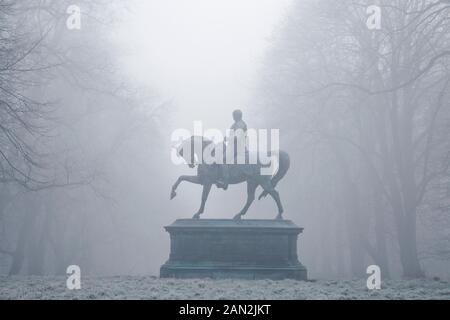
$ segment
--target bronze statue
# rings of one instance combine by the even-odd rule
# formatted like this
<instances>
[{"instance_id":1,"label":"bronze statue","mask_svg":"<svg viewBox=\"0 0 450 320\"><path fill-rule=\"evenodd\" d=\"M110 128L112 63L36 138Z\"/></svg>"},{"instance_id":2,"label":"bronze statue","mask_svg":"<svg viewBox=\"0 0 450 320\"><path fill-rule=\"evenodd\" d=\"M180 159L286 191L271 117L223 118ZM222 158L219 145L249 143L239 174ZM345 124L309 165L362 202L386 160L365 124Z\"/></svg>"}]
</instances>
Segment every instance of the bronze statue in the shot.
<instances>
[{"instance_id":1,"label":"bronze statue","mask_svg":"<svg viewBox=\"0 0 450 320\"><path fill-rule=\"evenodd\" d=\"M284 177L288 170L290 165L290 160L289 155L285 152L280 150L278 153L279 164L277 173L273 176L265 175L261 175L261 168L264 166L258 162L257 164L212 164L198 163L197 175L193 176L180 176L172 188L170 198L172 199L176 197L176 190L180 183L184 181L204 186L201 199L201 205L198 211L193 217L193 219L199 219L205 208L205 204L213 184L219 185L219 181L224 180L221 176L222 171L222 166L228 166L228 172L227 182L231 184L237 184L247 182L247 201L244 207L233 219L240 220L247 212L255 198L255 193L258 186L262 187L263 191L258 200L270 194L276 203L278 208L278 214L276 219L283 219L282 215L283 209L279 195L275 188L279 181ZM213 142L203 137L193 136L191 138L184 140L177 149L178 155L184 158L191 168L196 167L194 154L200 159L206 147L210 146ZM191 145L199 145L198 150L191 148L191 155L183 154L184 147L188 144Z\"/></svg>"}]
</instances>

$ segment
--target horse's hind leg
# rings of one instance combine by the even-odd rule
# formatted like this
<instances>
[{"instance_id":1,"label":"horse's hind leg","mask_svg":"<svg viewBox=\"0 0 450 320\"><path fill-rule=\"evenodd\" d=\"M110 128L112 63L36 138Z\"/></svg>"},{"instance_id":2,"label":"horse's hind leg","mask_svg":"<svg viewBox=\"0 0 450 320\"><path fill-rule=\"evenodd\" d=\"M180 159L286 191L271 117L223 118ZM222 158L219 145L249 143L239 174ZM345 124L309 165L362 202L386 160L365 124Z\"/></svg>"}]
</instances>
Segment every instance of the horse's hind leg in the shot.
<instances>
[{"instance_id":1,"label":"horse's hind leg","mask_svg":"<svg viewBox=\"0 0 450 320\"><path fill-rule=\"evenodd\" d=\"M275 189L272 184L270 180L266 180L266 179L261 182L261 185L266 192L271 195L272 199L273 198L277 205L278 209L278 216L275 218L278 219L283 219L282 215L284 211L280 198L279 194Z\"/></svg>"},{"instance_id":2,"label":"horse's hind leg","mask_svg":"<svg viewBox=\"0 0 450 320\"><path fill-rule=\"evenodd\" d=\"M247 212L249 208L255 199L255 194L258 183L253 181L247 181L247 201L244 207L234 218L236 220L238 220L242 218Z\"/></svg>"}]
</instances>

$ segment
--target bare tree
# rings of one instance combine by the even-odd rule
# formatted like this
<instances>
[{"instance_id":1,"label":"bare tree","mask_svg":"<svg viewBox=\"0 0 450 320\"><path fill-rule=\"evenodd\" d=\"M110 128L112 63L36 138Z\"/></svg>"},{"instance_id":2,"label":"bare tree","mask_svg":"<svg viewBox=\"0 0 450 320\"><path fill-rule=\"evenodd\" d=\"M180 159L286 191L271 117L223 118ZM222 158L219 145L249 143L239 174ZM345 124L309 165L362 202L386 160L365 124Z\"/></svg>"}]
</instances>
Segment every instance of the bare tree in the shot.
<instances>
[{"instance_id":1,"label":"bare tree","mask_svg":"<svg viewBox=\"0 0 450 320\"><path fill-rule=\"evenodd\" d=\"M268 104L297 109L294 114L304 130L300 131L299 141L313 138L329 146L328 152L334 155L333 167L342 175L334 181L348 191L346 211L355 212L347 218L352 222L348 226L350 254L354 258L361 255L361 249L387 271L389 251L386 241L388 235L395 235L404 276L417 277L424 275L418 256L417 229L417 217L432 182L449 174L448 154L449 150L448 108L450 50L449 21L450 4L446 1L380 1L382 10L382 30L368 30L366 10L371 1L341 1L337 3L325 0L313 3L299 4L297 8L298 16L293 15L288 20L269 61L263 88L276 97L268 96ZM360 274L364 259L354 263L353 274ZM318 156L329 159L324 152ZM367 210L373 214L366 215Z\"/></svg>"}]
</instances>

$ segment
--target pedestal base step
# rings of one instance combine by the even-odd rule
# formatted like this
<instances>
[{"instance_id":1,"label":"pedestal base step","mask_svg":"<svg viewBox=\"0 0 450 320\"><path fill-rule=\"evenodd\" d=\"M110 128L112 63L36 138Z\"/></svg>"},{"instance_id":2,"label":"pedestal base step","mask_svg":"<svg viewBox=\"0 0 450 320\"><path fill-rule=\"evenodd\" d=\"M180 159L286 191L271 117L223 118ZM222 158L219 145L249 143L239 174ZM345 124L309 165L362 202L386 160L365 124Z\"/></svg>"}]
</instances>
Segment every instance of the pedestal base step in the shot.
<instances>
[{"instance_id":1,"label":"pedestal base step","mask_svg":"<svg viewBox=\"0 0 450 320\"><path fill-rule=\"evenodd\" d=\"M271 268L265 267L223 267L219 266L209 267L203 267L197 266L193 267L185 266L175 266L163 265L160 270L160 278L179 278L181 279L196 278L227 279L242 279L251 280L262 279L281 280L286 279L303 280L307 280L307 272L306 268L302 266L294 267L275 267Z\"/></svg>"}]
</instances>

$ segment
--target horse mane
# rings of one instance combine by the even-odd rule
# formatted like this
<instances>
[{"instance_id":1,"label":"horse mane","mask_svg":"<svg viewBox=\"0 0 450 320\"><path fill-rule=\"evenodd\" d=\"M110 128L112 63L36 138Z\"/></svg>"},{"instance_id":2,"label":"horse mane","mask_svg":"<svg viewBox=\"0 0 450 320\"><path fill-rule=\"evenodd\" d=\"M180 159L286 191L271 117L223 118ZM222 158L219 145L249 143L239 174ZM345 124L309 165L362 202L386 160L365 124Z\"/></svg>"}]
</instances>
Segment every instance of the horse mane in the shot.
<instances>
[{"instance_id":1,"label":"horse mane","mask_svg":"<svg viewBox=\"0 0 450 320\"><path fill-rule=\"evenodd\" d=\"M213 141L202 136L192 136L188 139L191 143L200 142L201 142L202 148L203 151L209 144L213 143Z\"/></svg>"},{"instance_id":2,"label":"horse mane","mask_svg":"<svg viewBox=\"0 0 450 320\"><path fill-rule=\"evenodd\" d=\"M177 148L178 152L182 151L186 146L186 145L190 144L191 156L190 162L194 162L194 154L201 152L202 154L206 147L214 143L213 141L209 139L202 136L191 136L191 137L184 140L181 143ZM201 146L201 150L199 150L198 146Z\"/></svg>"}]
</instances>

